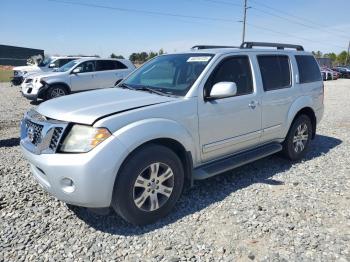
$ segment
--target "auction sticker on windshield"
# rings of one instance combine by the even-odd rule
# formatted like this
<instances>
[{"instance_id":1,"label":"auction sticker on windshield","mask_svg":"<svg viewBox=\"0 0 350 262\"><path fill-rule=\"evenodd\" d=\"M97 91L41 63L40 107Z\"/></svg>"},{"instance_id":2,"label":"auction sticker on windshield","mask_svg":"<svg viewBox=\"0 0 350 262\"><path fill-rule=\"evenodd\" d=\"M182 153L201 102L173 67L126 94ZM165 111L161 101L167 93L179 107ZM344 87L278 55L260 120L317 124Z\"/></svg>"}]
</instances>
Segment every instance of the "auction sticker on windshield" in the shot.
<instances>
[{"instance_id":1,"label":"auction sticker on windshield","mask_svg":"<svg viewBox=\"0 0 350 262\"><path fill-rule=\"evenodd\" d=\"M196 57L192 57L188 58L187 62L208 62L211 58L211 56L194 56Z\"/></svg>"}]
</instances>

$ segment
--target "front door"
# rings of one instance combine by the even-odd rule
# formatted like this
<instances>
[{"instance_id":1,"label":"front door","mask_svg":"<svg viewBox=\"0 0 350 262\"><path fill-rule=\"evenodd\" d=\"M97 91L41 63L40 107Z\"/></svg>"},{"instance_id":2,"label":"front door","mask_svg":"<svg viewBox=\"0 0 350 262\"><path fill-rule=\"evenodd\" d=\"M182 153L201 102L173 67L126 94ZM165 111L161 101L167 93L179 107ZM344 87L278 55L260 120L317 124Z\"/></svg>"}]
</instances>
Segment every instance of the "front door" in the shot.
<instances>
[{"instance_id":1,"label":"front door","mask_svg":"<svg viewBox=\"0 0 350 262\"><path fill-rule=\"evenodd\" d=\"M71 87L72 92L76 92L80 91L96 89L98 88L98 84L96 80L95 63L94 61L85 61L80 64L73 69L79 68L80 69L79 73L73 73L73 71L70 75Z\"/></svg>"},{"instance_id":2,"label":"front door","mask_svg":"<svg viewBox=\"0 0 350 262\"><path fill-rule=\"evenodd\" d=\"M205 162L241 151L259 143L259 139L261 134L261 112L260 99L254 87L250 60L248 56L230 56L223 59L216 67L204 86L204 96L208 96L213 85L220 82L235 82L237 87L237 92L236 96L212 100L200 99L198 109L200 142L202 161Z\"/></svg>"}]
</instances>

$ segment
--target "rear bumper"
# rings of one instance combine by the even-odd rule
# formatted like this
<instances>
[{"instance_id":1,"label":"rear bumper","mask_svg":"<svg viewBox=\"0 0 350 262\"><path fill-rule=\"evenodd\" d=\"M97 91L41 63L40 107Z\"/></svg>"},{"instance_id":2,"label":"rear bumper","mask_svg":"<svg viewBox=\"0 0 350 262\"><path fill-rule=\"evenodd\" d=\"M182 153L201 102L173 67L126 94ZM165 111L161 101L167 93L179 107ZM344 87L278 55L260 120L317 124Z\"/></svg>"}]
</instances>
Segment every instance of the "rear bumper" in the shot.
<instances>
[{"instance_id":1,"label":"rear bumper","mask_svg":"<svg viewBox=\"0 0 350 262\"><path fill-rule=\"evenodd\" d=\"M67 154L61 153L36 155L27 150L23 145L21 140L21 149L25 158L29 161L32 174L39 184L48 192L60 200L67 203L79 206L97 208L110 206L111 202L114 184L117 173L127 150L119 141L116 137L112 136L94 149L87 153L79 154Z\"/></svg>"}]
</instances>

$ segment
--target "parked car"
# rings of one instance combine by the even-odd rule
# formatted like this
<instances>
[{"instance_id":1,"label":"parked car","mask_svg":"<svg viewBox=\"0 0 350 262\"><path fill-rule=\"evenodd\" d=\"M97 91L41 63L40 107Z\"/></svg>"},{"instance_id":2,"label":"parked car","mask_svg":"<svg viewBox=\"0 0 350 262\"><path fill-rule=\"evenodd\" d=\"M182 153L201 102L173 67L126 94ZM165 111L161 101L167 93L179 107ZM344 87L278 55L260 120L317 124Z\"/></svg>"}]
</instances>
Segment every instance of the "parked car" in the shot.
<instances>
[{"instance_id":1,"label":"parked car","mask_svg":"<svg viewBox=\"0 0 350 262\"><path fill-rule=\"evenodd\" d=\"M21 66L15 67L13 69L13 77L11 81L13 85L21 85L23 82L24 78L30 76L31 74L47 72L52 71L55 69L59 68L71 61L74 60L81 58L82 57L76 57L64 56L58 57L52 56L54 57L49 57L42 61L40 64L36 65Z\"/></svg>"},{"instance_id":2,"label":"parked car","mask_svg":"<svg viewBox=\"0 0 350 262\"><path fill-rule=\"evenodd\" d=\"M322 67L321 70L322 75L324 76L323 79L324 81L329 80L337 80L339 78L340 74L338 72L326 67Z\"/></svg>"},{"instance_id":3,"label":"parked car","mask_svg":"<svg viewBox=\"0 0 350 262\"><path fill-rule=\"evenodd\" d=\"M280 151L291 161L303 159L316 133L316 128L322 117L324 108L323 102L324 90L319 66L311 53L304 52L302 46L248 42L237 48L219 48L200 46L200 49L176 54L161 55L144 64L125 79L115 88L81 93L55 99L43 103L34 110L28 111L21 123L21 146L24 156L29 162L33 176L45 189L60 200L73 205L95 208L112 207L125 220L138 225L151 223L169 213L180 196L185 183L192 184L194 180L205 179ZM262 49L254 46L275 47Z\"/></svg>"},{"instance_id":4,"label":"parked car","mask_svg":"<svg viewBox=\"0 0 350 262\"><path fill-rule=\"evenodd\" d=\"M323 80L323 81L332 80L332 73L330 71L323 68L321 68L321 72Z\"/></svg>"},{"instance_id":5,"label":"parked car","mask_svg":"<svg viewBox=\"0 0 350 262\"><path fill-rule=\"evenodd\" d=\"M96 89L113 87L121 80L133 71L135 67L129 60L123 59L112 59L90 58L82 58L80 59L71 61L54 72L45 73L26 78L26 79L22 85L22 94L27 98L31 100L36 100L39 98L46 100L72 93Z\"/></svg>"},{"instance_id":6,"label":"parked car","mask_svg":"<svg viewBox=\"0 0 350 262\"><path fill-rule=\"evenodd\" d=\"M345 67L336 67L331 69L339 73L340 74L340 78L350 78L350 69L349 69Z\"/></svg>"}]
</instances>

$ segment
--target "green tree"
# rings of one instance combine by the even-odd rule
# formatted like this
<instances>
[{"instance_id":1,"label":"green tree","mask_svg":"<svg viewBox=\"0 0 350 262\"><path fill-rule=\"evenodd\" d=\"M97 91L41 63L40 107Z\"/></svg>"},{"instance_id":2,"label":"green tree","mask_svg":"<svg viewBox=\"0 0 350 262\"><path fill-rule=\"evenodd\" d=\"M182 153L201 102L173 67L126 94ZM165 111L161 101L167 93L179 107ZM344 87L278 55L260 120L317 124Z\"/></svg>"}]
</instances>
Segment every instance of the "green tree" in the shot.
<instances>
[{"instance_id":1,"label":"green tree","mask_svg":"<svg viewBox=\"0 0 350 262\"><path fill-rule=\"evenodd\" d=\"M317 52L313 51L312 50L312 54L317 58L322 58L322 52L320 51L315 51Z\"/></svg>"},{"instance_id":2,"label":"green tree","mask_svg":"<svg viewBox=\"0 0 350 262\"><path fill-rule=\"evenodd\" d=\"M341 65L345 65L346 61L347 53L346 51L343 51L337 55L337 57L336 62Z\"/></svg>"},{"instance_id":3,"label":"green tree","mask_svg":"<svg viewBox=\"0 0 350 262\"><path fill-rule=\"evenodd\" d=\"M125 58L121 55L117 55L113 53L110 55L110 58L120 59L124 59Z\"/></svg>"},{"instance_id":4,"label":"green tree","mask_svg":"<svg viewBox=\"0 0 350 262\"><path fill-rule=\"evenodd\" d=\"M157 56L159 54L157 53L152 51L151 50L148 54L147 60L151 59Z\"/></svg>"},{"instance_id":5,"label":"green tree","mask_svg":"<svg viewBox=\"0 0 350 262\"><path fill-rule=\"evenodd\" d=\"M331 53L327 53L322 56L325 58L330 58L332 62L335 62L337 58L337 55L333 52Z\"/></svg>"},{"instance_id":6,"label":"green tree","mask_svg":"<svg viewBox=\"0 0 350 262\"><path fill-rule=\"evenodd\" d=\"M158 53L158 55L160 55L165 54L164 50L161 48Z\"/></svg>"}]
</instances>

